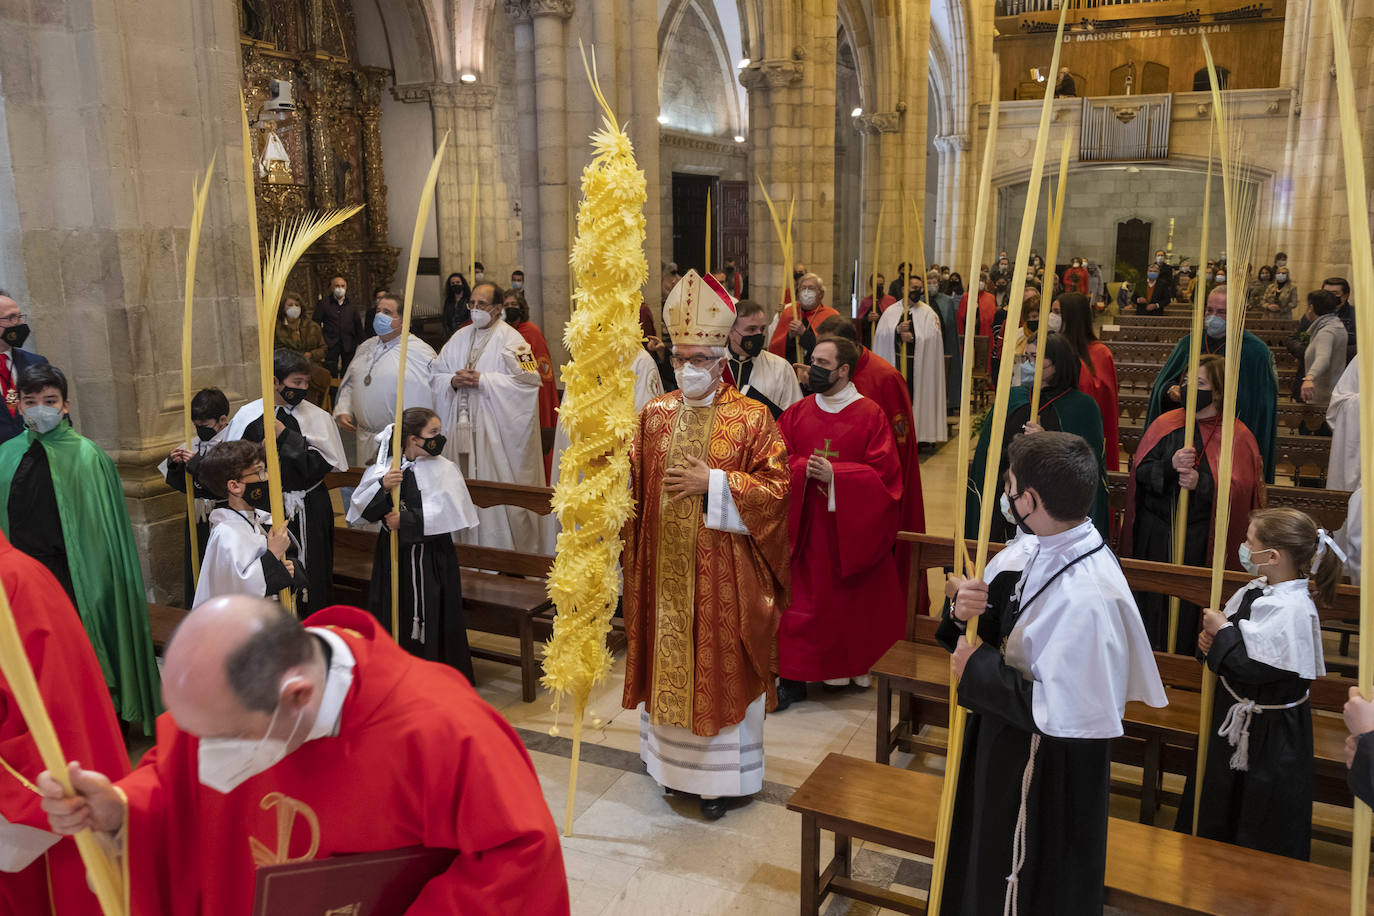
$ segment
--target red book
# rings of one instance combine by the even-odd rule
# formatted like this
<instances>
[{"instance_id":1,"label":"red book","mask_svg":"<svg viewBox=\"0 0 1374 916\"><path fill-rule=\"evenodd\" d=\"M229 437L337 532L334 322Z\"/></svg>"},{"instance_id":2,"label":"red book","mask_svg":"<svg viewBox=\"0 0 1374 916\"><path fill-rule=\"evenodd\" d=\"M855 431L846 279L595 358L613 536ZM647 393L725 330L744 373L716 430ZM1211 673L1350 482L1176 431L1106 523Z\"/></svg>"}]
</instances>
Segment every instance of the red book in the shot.
<instances>
[{"instance_id":1,"label":"red book","mask_svg":"<svg viewBox=\"0 0 1374 916\"><path fill-rule=\"evenodd\" d=\"M417 847L339 856L314 861L259 867L257 875L253 916L300 916L305 913L323 916L402 916L430 880L445 871L456 856L455 850Z\"/></svg>"}]
</instances>

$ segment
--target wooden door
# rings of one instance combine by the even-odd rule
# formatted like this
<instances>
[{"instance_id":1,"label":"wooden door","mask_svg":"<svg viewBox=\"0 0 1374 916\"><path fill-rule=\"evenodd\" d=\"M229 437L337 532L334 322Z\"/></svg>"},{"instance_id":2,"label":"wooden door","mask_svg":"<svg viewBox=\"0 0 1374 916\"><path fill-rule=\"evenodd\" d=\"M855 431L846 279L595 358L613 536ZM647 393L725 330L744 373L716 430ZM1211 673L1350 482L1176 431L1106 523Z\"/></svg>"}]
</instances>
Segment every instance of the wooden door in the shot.
<instances>
[{"instance_id":1,"label":"wooden door","mask_svg":"<svg viewBox=\"0 0 1374 916\"><path fill-rule=\"evenodd\" d=\"M1151 259L1152 250L1150 245L1152 224L1138 219L1131 219L1125 222L1117 224L1117 237L1114 264L1125 264L1139 271L1142 275Z\"/></svg>"},{"instance_id":2,"label":"wooden door","mask_svg":"<svg viewBox=\"0 0 1374 916\"><path fill-rule=\"evenodd\" d=\"M730 181L722 180L718 182L720 203L717 211L720 217L719 245L721 258L720 263L724 267L727 258L733 258L737 269L742 277L741 291L743 297L748 295L749 264L748 259L749 185L747 181Z\"/></svg>"},{"instance_id":3,"label":"wooden door","mask_svg":"<svg viewBox=\"0 0 1374 916\"><path fill-rule=\"evenodd\" d=\"M714 191L717 180L714 176L696 175L674 172L672 178L673 233L672 251L674 261L683 274L690 268L702 273L705 269L707 192L711 191L713 211L719 211L719 194ZM712 213L712 267L719 264L715 251L720 231L719 218Z\"/></svg>"}]
</instances>

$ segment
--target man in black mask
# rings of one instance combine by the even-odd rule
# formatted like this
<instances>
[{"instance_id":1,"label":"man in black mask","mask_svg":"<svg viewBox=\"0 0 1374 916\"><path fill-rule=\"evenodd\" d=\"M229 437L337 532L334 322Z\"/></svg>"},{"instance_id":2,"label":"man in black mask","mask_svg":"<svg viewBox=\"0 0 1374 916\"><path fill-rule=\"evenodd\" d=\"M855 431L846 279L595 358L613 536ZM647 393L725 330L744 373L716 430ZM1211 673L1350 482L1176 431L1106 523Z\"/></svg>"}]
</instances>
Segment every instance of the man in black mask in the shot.
<instances>
[{"instance_id":1,"label":"man in black mask","mask_svg":"<svg viewBox=\"0 0 1374 916\"><path fill-rule=\"evenodd\" d=\"M21 349L30 332L26 315L22 313L17 302L4 291L0 289L0 394L4 399L4 409L0 411L0 442L6 441L24 431L23 417L18 410L19 396L17 381L23 370L31 366L48 364L47 359L41 355Z\"/></svg>"},{"instance_id":2,"label":"man in black mask","mask_svg":"<svg viewBox=\"0 0 1374 916\"><path fill-rule=\"evenodd\" d=\"M743 300L736 305L736 317L728 338L728 368L737 389L743 394L767 406L775 419L790 405L801 399L802 395L795 372L789 362L765 349L766 310L762 304L749 300Z\"/></svg>"}]
</instances>

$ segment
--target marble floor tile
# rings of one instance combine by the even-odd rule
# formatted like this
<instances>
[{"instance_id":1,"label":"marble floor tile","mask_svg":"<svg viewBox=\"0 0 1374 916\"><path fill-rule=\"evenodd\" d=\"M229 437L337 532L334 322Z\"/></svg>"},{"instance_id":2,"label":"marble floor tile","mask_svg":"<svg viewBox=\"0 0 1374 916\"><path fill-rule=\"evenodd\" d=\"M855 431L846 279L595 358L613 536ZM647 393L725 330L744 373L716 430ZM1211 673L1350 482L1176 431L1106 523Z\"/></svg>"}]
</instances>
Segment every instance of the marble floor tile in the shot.
<instances>
[{"instance_id":1,"label":"marble floor tile","mask_svg":"<svg viewBox=\"0 0 1374 916\"><path fill-rule=\"evenodd\" d=\"M796 902L781 902L727 890L700 881L641 867L624 890L601 912L601 916L643 916L648 913L657 916L790 916L796 912Z\"/></svg>"},{"instance_id":2,"label":"marble floor tile","mask_svg":"<svg viewBox=\"0 0 1374 916\"><path fill-rule=\"evenodd\" d=\"M567 757L531 750L530 754L545 797L557 826L562 829L565 815L570 772L570 761ZM579 764L577 790L574 802L574 818L587 811L624 773L620 770L582 760Z\"/></svg>"}]
</instances>

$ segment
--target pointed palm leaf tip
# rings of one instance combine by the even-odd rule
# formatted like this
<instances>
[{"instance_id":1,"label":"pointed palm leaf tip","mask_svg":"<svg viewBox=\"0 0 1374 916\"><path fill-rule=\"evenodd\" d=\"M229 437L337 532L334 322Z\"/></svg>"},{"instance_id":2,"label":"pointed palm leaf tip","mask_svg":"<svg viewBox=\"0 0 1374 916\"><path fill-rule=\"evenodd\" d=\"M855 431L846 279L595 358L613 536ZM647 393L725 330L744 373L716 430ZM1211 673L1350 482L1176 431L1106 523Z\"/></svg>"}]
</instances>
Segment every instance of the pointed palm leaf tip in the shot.
<instances>
[{"instance_id":1,"label":"pointed palm leaf tip","mask_svg":"<svg viewBox=\"0 0 1374 916\"><path fill-rule=\"evenodd\" d=\"M542 683L554 693L555 722L565 699L573 703L574 747L565 830L570 830L580 729L591 687L608 675L612 660L605 643L619 594L617 566L621 550L620 531L632 515L629 452L637 424L632 363L640 347L639 304L649 268L644 254L646 181L635 160L632 144L604 96L584 50L583 61L592 90L603 114L602 126L591 138L594 156L581 175L582 201L577 211L577 235L570 257L574 280L573 309L563 337L573 359L561 370L566 392L559 416L570 442L560 459L560 477L551 503L562 526L547 589L557 609L552 636L545 653Z\"/></svg>"}]
</instances>

